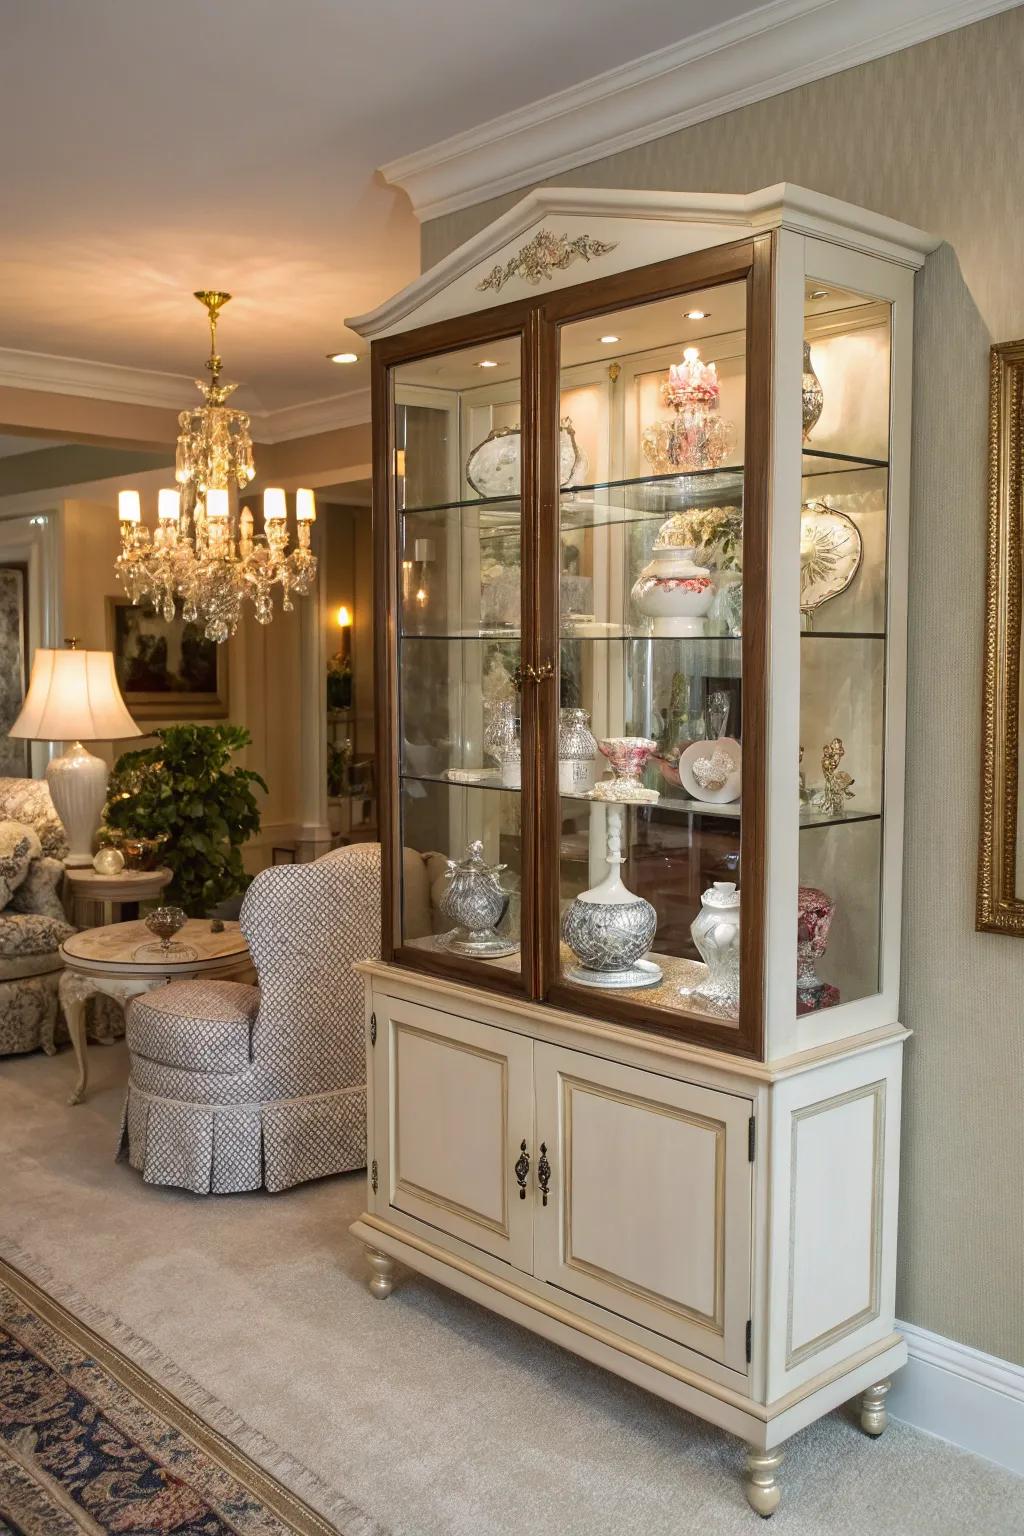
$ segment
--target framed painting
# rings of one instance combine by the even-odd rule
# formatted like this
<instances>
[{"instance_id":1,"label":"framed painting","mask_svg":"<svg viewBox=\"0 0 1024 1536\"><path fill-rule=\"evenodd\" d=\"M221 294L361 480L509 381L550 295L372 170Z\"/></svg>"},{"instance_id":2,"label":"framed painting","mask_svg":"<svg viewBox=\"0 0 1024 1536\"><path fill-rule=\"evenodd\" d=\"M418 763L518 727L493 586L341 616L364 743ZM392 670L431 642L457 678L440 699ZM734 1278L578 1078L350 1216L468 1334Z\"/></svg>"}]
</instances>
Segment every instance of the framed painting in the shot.
<instances>
[{"instance_id":1,"label":"framed painting","mask_svg":"<svg viewBox=\"0 0 1024 1536\"><path fill-rule=\"evenodd\" d=\"M128 708L137 720L147 721L227 718L228 708L227 647L205 638L202 624L183 620L179 603L177 617L170 623L159 613L121 597L107 598L108 644L113 653L118 682Z\"/></svg>"},{"instance_id":2,"label":"framed painting","mask_svg":"<svg viewBox=\"0 0 1024 1536\"><path fill-rule=\"evenodd\" d=\"M0 566L0 776L30 777L30 741L10 738L7 733L20 711L24 700L26 685L26 568L19 565Z\"/></svg>"}]
</instances>

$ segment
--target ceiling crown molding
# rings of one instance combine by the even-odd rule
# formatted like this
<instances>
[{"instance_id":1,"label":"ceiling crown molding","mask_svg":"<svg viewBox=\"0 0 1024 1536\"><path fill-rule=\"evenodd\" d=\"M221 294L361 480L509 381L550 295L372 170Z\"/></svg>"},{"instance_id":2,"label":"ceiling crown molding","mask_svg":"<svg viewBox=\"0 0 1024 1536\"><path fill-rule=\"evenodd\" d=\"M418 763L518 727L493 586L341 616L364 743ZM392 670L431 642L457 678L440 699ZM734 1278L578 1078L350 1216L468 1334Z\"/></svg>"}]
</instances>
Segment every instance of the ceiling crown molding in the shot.
<instances>
[{"instance_id":1,"label":"ceiling crown molding","mask_svg":"<svg viewBox=\"0 0 1024 1536\"><path fill-rule=\"evenodd\" d=\"M877 58L1015 7L1021 0L956 0L937 7L934 0L807 0L774 0L765 6L383 166L384 179L408 193L417 217L427 220L500 195Z\"/></svg>"},{"instance_id":2,"label":"ceiling crown molding","mask_svg":"<svg viewBox=\"0 0 1024 1536\"><path fill-rule=\"evenodd\" d=\"M274 443L296 439L367 423L371 420L370 388L361 388L340 395L266 412L252 413L253 433L257 442Z\"/></svg>"},{"instance_id":3,"label":"ceiling crown molding","mask_svg":"<svg viewBox=\"0 0 1024 1536\"><path fill-rule=\"evenodd\" d=\"M119 404L151 406L179 411L199 404L192 377L72 358L0 348L0 386L106 401ZM272 410L262 410L252 389L239 391L238 407L250 414L253 436L259 442L275 443L364 423L370 420L370 389L356 389L340 395Z\"/></svg>"},{"instance_id":4,"label":"ceiling crown molding","mask_svg":"<svg viewBox=\"0 0 1024 1536\"><path fill-rule=\"evenodd\" d=\"M195 386L190 378L174 374L32 352L0 348L0 385L43 392L78 396L114 402L181 410L195 400Z\"/></svg>"}]
</instances>

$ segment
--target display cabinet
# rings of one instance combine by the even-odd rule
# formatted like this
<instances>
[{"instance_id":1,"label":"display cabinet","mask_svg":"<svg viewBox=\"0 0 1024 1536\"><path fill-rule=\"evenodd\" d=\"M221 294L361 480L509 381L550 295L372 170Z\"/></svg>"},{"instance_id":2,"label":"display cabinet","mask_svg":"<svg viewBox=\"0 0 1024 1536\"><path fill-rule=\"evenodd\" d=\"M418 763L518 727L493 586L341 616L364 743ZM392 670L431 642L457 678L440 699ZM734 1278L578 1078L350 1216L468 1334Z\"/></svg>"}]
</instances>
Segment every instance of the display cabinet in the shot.
<instances>
[{"instance_id":1,"label":"display cabinet","mask_svg":"<svg viewBox=\"0 0 1024 1536\"><path fill-rule=\"evenodd\" d=\"M357 327L373 341L384 961L367 972L373 1116L370 1208L358 1230L373 1247L380 1295L395 1253L496 1306L495 1266L517 1270L514 1314L536 1328L545 1304L572 1314L558 1337L638 1379L623 1363L625 1342L654 1351L669 1374L741 1409L707 1416L745 1433L762 1461L784 1435L902 1359L892 1311L900 1043L898 1016L910 397L913 275L932 242L899 224L788 186L740 197L545 189L532 195ZM773 1466L754 1466L747 1492L763 1514L777 1501ZM828 1192L842 1188L850 1211L837 1223ZM774 1157L757 1166L758 1126Z\"/></svg>"}]
</instances>

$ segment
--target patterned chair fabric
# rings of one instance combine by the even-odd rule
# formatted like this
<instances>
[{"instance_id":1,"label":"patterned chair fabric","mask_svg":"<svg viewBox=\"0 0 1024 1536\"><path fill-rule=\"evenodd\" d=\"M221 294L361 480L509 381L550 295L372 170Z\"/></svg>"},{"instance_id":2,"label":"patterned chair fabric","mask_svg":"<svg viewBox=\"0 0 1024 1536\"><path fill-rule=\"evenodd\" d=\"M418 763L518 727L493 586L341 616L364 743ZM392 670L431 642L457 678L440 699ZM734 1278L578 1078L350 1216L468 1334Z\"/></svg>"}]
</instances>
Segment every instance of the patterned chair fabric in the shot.
<instances>
[{"instance_id":1,"label":"patterned chair fabric","mask_svg":"<svg viewBox=\"0 0 1024 1536\"><path fill-rule=\"evenodd\" d=\"M149 1183L174 1185L199 1193L230 1193L264 1188L273 1193L308 1180L365 1166L365 1027L363 987L351 968L353 961L380 955L380 851L378 845L360 844L333 851L311 864L276 866L257 874L242 905L241 922L258 976L258 988L218 981L174 983L133 1000L128 1010L129 1078L120 1150Z\"/></svg>"},{"instance_id":2,"label":"patterned chair fabric","mask_svg":"<svg viewBox=\"0 0 1024 1536\"><path fill-rule=\"evenodd\" d=\"M42 853L34 858L0 914L0 1056L28 1052L41 1048L50 1055L68 1035L59 1011L58 986L62 964L58 946L75 931L66 921L60 895L67 841L44 780L0 777L0 820L18 822L30 829L33 854L37 839Z\"/></svg>"},{"instance_id":3,"label":"patterned chair fabric","mask_svg":"<svg viewBox=\"0 0 1024 1536\"><path fill-rule=\"evenodd\" d=\"M68 845L65 831L53 805L48 786L44 780L20 778L0 777L0 819L14 820L33 828L40 840L43 854L60 861L67 855Z\"/></svg>"}]
</instances>

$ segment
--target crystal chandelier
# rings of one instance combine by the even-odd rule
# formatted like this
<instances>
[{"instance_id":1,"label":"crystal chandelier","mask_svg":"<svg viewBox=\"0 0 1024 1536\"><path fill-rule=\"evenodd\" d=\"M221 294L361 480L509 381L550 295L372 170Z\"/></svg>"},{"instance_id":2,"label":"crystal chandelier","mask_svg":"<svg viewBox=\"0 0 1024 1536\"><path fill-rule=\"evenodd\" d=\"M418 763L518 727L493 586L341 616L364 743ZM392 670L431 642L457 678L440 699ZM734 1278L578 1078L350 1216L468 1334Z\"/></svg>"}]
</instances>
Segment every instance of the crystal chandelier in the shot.
<instances>
[{"instance_id":1,"label":"crystal chandelier","mask_svg":"<svg viewBox=\"0 0 1024 1536\"><path fill-rule=\"evenodd\" d=\"M170 623L176 615L176 599L182 598L184 620L203 622L207 639L222 642L235 633L246 597L252 601L257 622L267 625L273 618L273 587L281 586L283 610L293 610L292 594L308 595L316 578L317 560L311 549L311 525L316 518L313 490L299 489L295 496L297 544L290 552L285 490L269 487L263 493L263 535L256 535L250 508L231 505L230 486L242 491L255 476L249 416L224 404L238 385L220 382L222 360L215 349L218 313L232 295L205 290L194 294L208 312L210 331L209 383L195 381L205 403L179 414L175 477L181 490L159 490L157 528L151 533L142 523L139 491L125 489L118 494L121 547L116 573L132 603L148 602Z\"/></svg>"}]
</instances>

